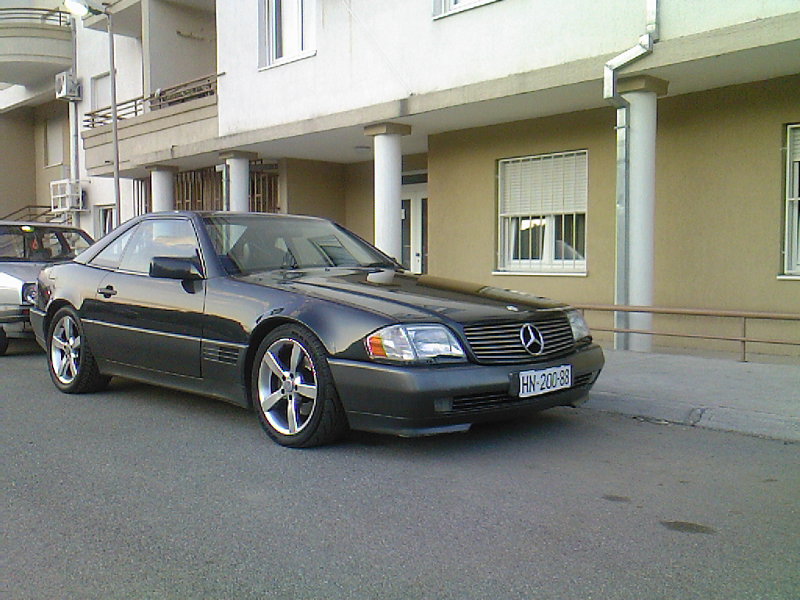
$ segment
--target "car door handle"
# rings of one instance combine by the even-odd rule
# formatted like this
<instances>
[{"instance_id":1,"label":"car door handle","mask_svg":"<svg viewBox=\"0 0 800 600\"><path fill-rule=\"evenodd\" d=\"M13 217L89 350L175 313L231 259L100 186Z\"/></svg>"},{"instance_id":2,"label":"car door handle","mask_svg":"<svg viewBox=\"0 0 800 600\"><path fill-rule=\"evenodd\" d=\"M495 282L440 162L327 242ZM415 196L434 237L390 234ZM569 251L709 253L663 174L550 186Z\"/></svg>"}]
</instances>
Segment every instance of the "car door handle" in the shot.
<instances>
[{"instance_id":1,"label":"car door handle","mask_svg":"<svg viewBox=\"0 0 800 600\"><path fill-rule=\"evenodd\" d=\"M107 298L117 294L117 292L110 284L104 288L98 288L97 293Z\"/></svg>"}]
</instances>

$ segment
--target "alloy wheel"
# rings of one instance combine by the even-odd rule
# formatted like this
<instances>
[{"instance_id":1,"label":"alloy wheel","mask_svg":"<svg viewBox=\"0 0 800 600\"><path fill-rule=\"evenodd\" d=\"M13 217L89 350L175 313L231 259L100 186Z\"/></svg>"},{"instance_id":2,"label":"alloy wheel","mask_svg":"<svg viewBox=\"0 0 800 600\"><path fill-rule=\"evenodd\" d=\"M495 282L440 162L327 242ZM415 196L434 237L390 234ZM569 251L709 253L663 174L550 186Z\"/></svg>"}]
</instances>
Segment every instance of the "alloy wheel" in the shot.
<instances>
[{"instance_id":1,"label":"alloy wheel","mask_svg":"<svg viewBox=\"0 0 800 600\"><path fill-rule=\"evenodd\" d=\"M74 382L79 373L81 346L81 337L77 325L71 316L63 315L53 329L50 346L50 355L53 372L56 378L64 385L69 385Z\"/></svg>"},{"instance_id":2,"label":"alloy wheel","mask_svg":"<svg viewBox=\"0 0 800 600\"><path fill-rule=\"evenodd\" d=\"M313 363L307 350L297 340L282 338L271 344L263 356L258 375L258 400L264 415L271 426L283 435L295 435L301 432L310 422L317 401L318 383Z\"/></svg>"}]
</instances>

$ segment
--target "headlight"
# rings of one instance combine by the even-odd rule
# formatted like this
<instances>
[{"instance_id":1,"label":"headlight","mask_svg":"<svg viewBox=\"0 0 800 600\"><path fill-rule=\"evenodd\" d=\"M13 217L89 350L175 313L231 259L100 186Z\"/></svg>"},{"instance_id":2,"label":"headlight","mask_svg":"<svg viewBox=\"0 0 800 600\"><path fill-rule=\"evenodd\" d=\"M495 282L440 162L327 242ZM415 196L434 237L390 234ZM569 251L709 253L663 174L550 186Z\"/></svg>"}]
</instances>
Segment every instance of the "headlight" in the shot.
<instances>
[{"instance_id":1,"label":"headlight","mask_svg":"<svg viewBox=\"0 0 800 600\"><path fill-rule=\"evenodd\" d=\"M25 283L22 287L22 299L23 303L33 305L36 303L37 291L37 283Z\"/></svg>"},{"instance_id":2,"label":"headlight","mask_svg":"<svg viewBox=\"0 0 800 600\"><path fill-rule=\"evenodd\" d=\"M566 311L575 341L590 337L591 333L587 324L580 312L574 309Z\"/></svg>"},{"instance_id":3,"label":"headlight","mask_svg":"<svg viewBox=\"0 0 800 600\"><path fill-rule=\"evenodd\" d=\"M387 327L376 332L367 337L365 342L370 358L406 362L423 361L439 358L458 359L465 360L465 353L455 336L445 326L430 324L420 325L396 325Z\"/></svg>"}]
</instances>

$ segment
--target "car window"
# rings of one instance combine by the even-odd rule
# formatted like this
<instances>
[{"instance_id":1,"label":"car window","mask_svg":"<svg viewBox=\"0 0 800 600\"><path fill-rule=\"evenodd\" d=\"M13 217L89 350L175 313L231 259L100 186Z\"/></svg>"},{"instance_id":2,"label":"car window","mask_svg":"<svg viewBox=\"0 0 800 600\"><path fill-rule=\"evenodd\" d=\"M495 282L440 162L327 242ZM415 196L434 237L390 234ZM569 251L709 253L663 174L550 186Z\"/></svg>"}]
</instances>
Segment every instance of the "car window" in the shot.
<instances>
[{"instance_id":1,"label":"car window","mask_svg":"<svg viewBox=\"0 0 800 600\"><path fill-rule=\"evenodd\" d=\"M119 269L137 273L149 273L150 264L153 258L157 256L187 258L199 260L199 247L194 230L190 222L184 219L161 219L142 222L125 250Z\"/></svg>"},{"instance_id":2,"label":"car window","mask_svg":"<svg viewBox=\"0 0 800 600\"><path fill-rule=\"evenodd\" d=\"M125 248L136 228L129 230L120 236L99 253L95 257L89 264L115 269L119 266Z\"/></svg>"},{"instance_id":3,"label":"car window","mask_svg":"<svg viewBox=\"0 0 800 600\"><path fill-rule=\"evenodd\" d=\"M51 261L68 260L74 258L76 254L88 248L90 241L80 232L73 230L24 224L26 225L0 226L0 258L8 260L33 261Z\"/></svg>"}]
</instances>

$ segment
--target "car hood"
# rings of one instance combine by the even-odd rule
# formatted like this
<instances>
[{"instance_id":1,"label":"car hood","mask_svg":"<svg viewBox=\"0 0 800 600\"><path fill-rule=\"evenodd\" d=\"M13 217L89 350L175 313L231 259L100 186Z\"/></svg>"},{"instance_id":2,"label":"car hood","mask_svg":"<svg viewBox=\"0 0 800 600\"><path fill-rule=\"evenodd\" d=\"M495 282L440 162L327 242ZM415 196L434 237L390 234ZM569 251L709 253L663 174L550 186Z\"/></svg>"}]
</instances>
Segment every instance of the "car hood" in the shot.
<instances>
[{"instance_id":1,"label":"car hood","mask_svg":"<svg viewBox=\"0 0 800 600\"><path fill-rule=\"evenodd\" d=\"M48 264L47 262L24 262L10 261L8 262L0 261L0 274L18 280L22 283L29 282L35 282L39 273L44 266Z\"/></svg>"},{"instance_id":2,"label":"car hood","mask_svg":"<svg viewBox=\"0 0 800 600\"><path fill-rule=\"evenodd\" d=\"M354 269L332 268L280 272L276 271L236 277L249 283L292 290L298 293L367 310L400 321L450 320L464 324L487 321L500 321L534 319L543 312L562 309L566 306L548 299L510 290L427 275L420 276L379 269Z\"/></svg>"}]
</instances>

